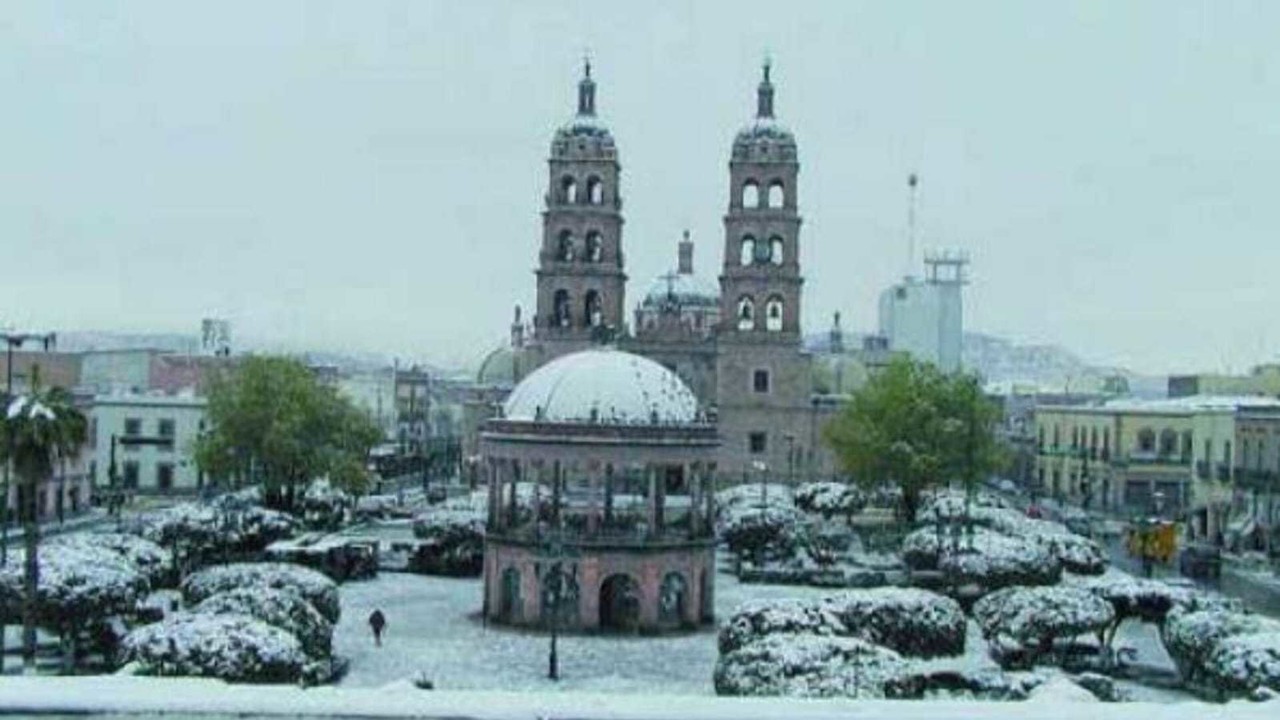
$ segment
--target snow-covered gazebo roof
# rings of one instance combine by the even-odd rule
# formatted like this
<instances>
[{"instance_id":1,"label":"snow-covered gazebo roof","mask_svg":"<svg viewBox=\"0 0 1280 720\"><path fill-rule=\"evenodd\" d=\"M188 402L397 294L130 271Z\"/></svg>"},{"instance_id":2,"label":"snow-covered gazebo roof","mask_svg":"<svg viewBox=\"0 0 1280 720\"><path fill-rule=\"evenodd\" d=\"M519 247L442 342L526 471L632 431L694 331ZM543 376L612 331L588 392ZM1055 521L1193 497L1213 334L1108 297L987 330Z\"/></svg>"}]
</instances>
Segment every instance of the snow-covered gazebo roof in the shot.
<instances>
[{"instance_id":1,"label":"snow-covered gazebo roof","mask_svg":"<svg viewBox=\"0 0 1280 720\"><path fill-rule=\"evenodd\" d=\"M698 421L697 398L678 376L660 364L641 356L610 348L600 348L581 351L558 358L536 370L517 385L506 401L503 413L504 420L561 423L594 423L624 425L653 425L692 424Z\"/></svg>"}]
</instances>

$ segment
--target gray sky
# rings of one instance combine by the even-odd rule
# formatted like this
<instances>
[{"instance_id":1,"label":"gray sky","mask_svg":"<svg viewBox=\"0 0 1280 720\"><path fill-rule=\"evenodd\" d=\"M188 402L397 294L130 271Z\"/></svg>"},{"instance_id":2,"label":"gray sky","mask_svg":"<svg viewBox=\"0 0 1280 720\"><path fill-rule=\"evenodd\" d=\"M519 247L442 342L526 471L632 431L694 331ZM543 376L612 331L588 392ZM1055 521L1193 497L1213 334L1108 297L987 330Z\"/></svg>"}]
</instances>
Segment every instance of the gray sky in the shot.
<instances>
[{"instance_id":1,"label":"gray sky","mask_svg":"<svg viewBox=\"0 0 1280 720\"><path fill-rule=\"evenodd\" d=\"M876 296L905 271L905 177L919 171L921 245L966 247L974 257L973 284L966 292L967 327L1030 342L1058 342L1090 358L1150 371L1238 368L1276 356L1280 205L1275 191L1280 162L1280 2L881 2L594 2L577 3L8 2L0 19L0 246L7 261L0 293L0 323L71 329L195 331L204 314L229 316L238 336L276 337L286 346L379 350L466 363L504 340L514 302L531 312L547 149L553 129L571 115L582 50L592 50L601 113L614 129L622 162L629 308L652 277L672 266L681 228L693 230L698 271L714 275L719 267L731 137L752 114L760 61L766 50L774 57L778 113L800 144L805 325L821 329L838 308L852 330L874 330Z\"/></svg>"}]
</instances>

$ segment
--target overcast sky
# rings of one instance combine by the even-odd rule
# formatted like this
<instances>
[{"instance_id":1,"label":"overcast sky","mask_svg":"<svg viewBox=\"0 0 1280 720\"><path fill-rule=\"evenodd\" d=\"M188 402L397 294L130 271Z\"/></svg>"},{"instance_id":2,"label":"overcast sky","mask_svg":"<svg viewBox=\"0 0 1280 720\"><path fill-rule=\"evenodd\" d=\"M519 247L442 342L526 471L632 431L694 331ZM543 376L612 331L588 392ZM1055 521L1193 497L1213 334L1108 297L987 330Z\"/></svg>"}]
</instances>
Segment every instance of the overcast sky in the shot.
<instances>
[{"instance_id":1,"label":"overcast sky","mask_svg":"<svg viewBox=\"0 0 1280 720\"><path fill-rule=\"evenodd\" d=\"M1026 342L1056 342L1094 360L1149 371L1239 369L1277 356L1280 252L1280 2L603 2L293 3L6 2L0 19L0 215L0 324L68 329L196 331L202 315L225 315L239 337L276 338L285 346L376 350L465 364L503 341L516 302L531 312L549 139L571 114L584 48L594 57L599 109L614 131L622 165L629 308L653 276L673 266L680 231L692 230L698 271L714 276L721 262L728 154L734 133L752 114L761 58L773 56L778 118L794 130L800 147L804 323L812 331L842 310L847 330L874 330L876 295L905 272L906 176L920 173L920 245L966 247L973 257L973 283L966 291L966 327Z\"/></svg>"}]
</instances>

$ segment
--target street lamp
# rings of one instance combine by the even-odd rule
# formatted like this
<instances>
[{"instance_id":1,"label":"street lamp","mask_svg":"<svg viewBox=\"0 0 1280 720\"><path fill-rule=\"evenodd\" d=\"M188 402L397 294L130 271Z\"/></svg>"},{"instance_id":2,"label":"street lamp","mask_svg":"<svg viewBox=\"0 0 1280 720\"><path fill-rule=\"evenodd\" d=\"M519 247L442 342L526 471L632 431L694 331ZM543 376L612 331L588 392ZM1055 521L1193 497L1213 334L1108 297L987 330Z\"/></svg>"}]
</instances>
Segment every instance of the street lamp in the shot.
<instances>
[{"instance_id":1,"label":"street lamp","mask_svg":"<svg viewBox=\"0 0 1280 720\"><path fill-rule=\"evenodd\" d=\"M20 348L25 342L37 340L42 343L44 352L48 352L56 347L56 333L24 333L2 332L0 336L7 346L6 381L5 405L6 409L13 396L13 353L15 348ZM11 459L13 448L13 436L12 427L10 424L6 433L7 450L3 478L3 487L0 491L0 566L7 566L8 532L9 527L8 508L8 501L11 482Z\"/></svg>"},{"instance_id":2,"label":"street lamp","mask_svg":"<svg viewBox=\"0 0 1280 720\"><path fill-rule=\"evenodd\" d=\"M766 477L768 469L768 464L760 460L754 460L752 464L753 469L760 473L760 505L762 508L767 507L767 486Z\"/></svg>"}]
</instances>

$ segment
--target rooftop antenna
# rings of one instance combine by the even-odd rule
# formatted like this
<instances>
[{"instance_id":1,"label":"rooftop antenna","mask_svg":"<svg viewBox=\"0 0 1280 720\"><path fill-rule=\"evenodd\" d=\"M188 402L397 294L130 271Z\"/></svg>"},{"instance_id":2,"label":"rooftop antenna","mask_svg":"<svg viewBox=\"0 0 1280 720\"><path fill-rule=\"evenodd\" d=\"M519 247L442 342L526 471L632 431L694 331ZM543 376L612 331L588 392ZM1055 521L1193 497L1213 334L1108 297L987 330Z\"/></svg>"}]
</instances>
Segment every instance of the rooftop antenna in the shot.
<instances>
[{"instance_id":1,"label":"rooftop antenna","mask_svg":"<svg viewBox=\"0 0 1280 720\"><path fill-rule=\"evenodd\" d=\"M911 172L908 177L907 240L906 277L911 277L914 264L916 236L916 210L918 178L917 173Z\"/></svg>"}]
</instances>

